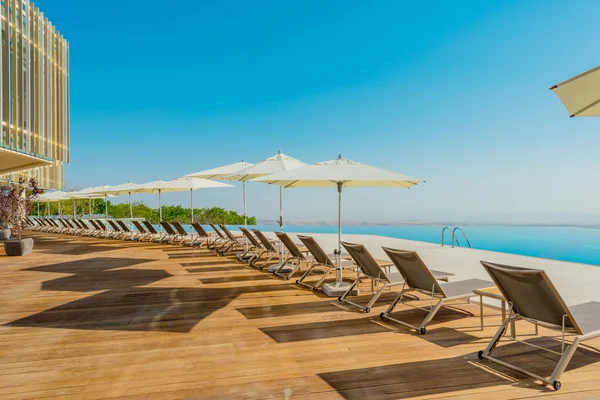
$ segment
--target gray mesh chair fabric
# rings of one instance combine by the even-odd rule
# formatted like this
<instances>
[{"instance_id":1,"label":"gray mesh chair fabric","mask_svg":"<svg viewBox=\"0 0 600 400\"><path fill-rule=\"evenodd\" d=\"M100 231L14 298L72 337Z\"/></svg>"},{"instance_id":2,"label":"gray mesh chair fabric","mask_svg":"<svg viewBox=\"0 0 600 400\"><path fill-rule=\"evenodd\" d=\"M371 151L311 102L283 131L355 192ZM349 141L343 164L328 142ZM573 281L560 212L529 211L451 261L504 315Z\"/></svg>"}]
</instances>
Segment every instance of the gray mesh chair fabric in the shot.
<instances>
[{"instance_id":1,"label":"gray mesh chair fabric","mask_svg":"<svg viewBox=\"0 0 600 400\"><path fill-rule=\"evenodd\" d=\"M225 240L224 244L217 249L217 252L223 255L227 255L232 251L238 250L245 247L242 240L241 242L239 237L234 236L232 232L223 224L219 224L220 229L225 235Z\"/></svg>"},{"instance_id":2,"label":"gray mesh chair fabric","mask_svg":"<svg viewBox=\"0 0 600 400\"><path fill-rule=\"evenodd\" d=\"M165 234L160 234L149 221L143 221L143 223L146 228L149 232L150 234L149 236L151 241L152 241L160 243L164 242L168 240L166 232Z\"/></svg>"},{"instance_id":3,"label":"gray mesh chair fabric","mask_svg":"<svg viewBox=\"0 0 600 400\"><path fill-rule=\"evenodd\" d=\"M336 268L335 259L335 255L328 255L313 237L302 235L297 235L298 239L301 241L311 254L313 259L307 270L295 283L309 288L316 292L319 289L327 278ZM316 283L312 284L305 282L306 278L322 269L320 278ZM348 266L349 262L344 262L344 266Z\"/></svg>"},{"instance_id":4,"label":"gray mesh chair fabric","mask_svg":"<svg viewBox=\"0 0 600 400\"><path fill-rule=\"evenodd\" d=\"M560 377L565 370L580 343L600 337L600 302L590 302L574 306L568 307L547 275L544 270L516 267L481 261L483 266L492 278L502 294L511 306L508 315L486 348L478 353L479 359L487 359L503 366L530 376L552 386L557 390L561 387ZM559 359L550 377L543 377L525 369L496 358L491 355L498 345L501 338L505 336L508 324L518 320L525 320L536 325L562 332L562 345ZM565 337L568 333L574 336L572 341L568 346ZM548 352L557 353L548 349Z\"/></svg>"},{"instance_id":5,"label":"gray mesh chair fabric","mask_svg":"<svg viewBox=\"0 0 600 400\"><path fill-rule=\"evenodd\" d=\"M400 293L384 313L380 315L381 319L390 320L410 328L415 329L425 335L427 326L435 316L441 307L449 302L477 297L473 290L486 288L494 286L493 282L475 279L450 283L439 283L438 281L416 252L399 250L383 247L383 249L403 277L405 282ZM390 315L398 303L401 303L406 294L410 292L417 292L430 296L431 300L438 299L437 303L428 309L423 309L429 312L424 320L417 326L408 323L391 317Z\"/></svg>"},{"instance_id":6,"label":"gray mesh chair fabric","mask_svg":"<svg viewBox=\"0 0 600 400\"><path fill-rule=\"evenodd\" d=\"M278 251L273 244L261 231L257 229L253 229L252 231L259 240L266 251L267 257L266 261L258 267L262 270L272 259L280 257ZM254 265L259 260L257 259L251 264Z\"/></svg>"},{"instance_id":7,"label":"gray mesh chair fabric","mask_svg":"<svg viewBox=\"0 0 600 400\"><path fill-rule=\"evenodd\" d=\"M241 261L248 263L249 265L253 265L253 262L257 259L261 257L265 250L263 248L260 242L244 227L240 227L240 230L249 242L251 244L244 251L236 255L236 258Z\"/></svg>"},{"instance_id":8,"label":"gray mesh chair fabric","mask_svg":"<svg viewBox=\"0 0 600 400\"><path fill-rule=\"evenodd\" d=\"M307 261L305 256L287 234L282 232L275 232L276 236L282 243L287 250L287 256L281 264L273 273L274 275L282 277L288 280L292 277L295 272L300 268L301 264Z\"/></svg>"},{"instance_id":9,"label":"gray mesh chair fabric","mask_svg":"<svg viewBox=\"0 0 600 400\"><path fill-rule=\"evenodd\" d=\"M195 246L202 247L205 243L210 248L212 244L215 240L199 223L192 223L191 225L198 235L190 242L190 246Z\"/></svg>"},{"instance_id":10,"label":"gray mesh chair fabric","mask_svg":"<svg viewBox=\"0 0 600 400\"><path fill-rule=\"evenodd\" d=\"M175 229L177 233L177 239L175 240L179 240L179 244L181 245L188 241L187 245L188 244L192 242L190 234L185 230L185 229L180 222L175 221L171 223L173 224L172 225Z\"/></svg>"},{"instance_id":11,"label":"gray mesh chair fabric","mask_svg":"<svg viewBox=\"0 0 600 400\"><path fill-rule=\"evenodd\" d=\"M395 265L392 261L386 262L379 262L373 258L369 251L363 245L344 242L341 243L348 252L365 277L371 281L372 285L372 292L374 284L377 288L377 290L367 304L363 306L347 299L362 277L358 275L352 286L340 297L339 301L353 305L368 313L379 298L384 292L388 288L404 284L404 278L399 271L394 272L390 269ZM439 271L430 271L436 279L447 281L453 274Z\"/></svg>"}]
</instances>

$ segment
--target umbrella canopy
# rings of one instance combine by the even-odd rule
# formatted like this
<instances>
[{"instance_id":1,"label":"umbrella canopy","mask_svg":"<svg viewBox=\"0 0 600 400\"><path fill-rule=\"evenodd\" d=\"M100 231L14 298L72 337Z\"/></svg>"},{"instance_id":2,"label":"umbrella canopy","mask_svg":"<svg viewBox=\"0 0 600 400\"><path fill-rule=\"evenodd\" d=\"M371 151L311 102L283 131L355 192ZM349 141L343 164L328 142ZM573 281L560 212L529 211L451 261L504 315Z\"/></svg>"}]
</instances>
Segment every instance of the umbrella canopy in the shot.
<instances>
[{"instance_id":1,"label":"umbrella canopy","mask_svg":"<svg viewBox=\"0 0 600 400\"><path fill-rule=\"evenodd\" d=\"M241 170L249 167L254 165L243 160L240 162L231 164L186 175L182 178L202 178L209 179L228 180L230 181L234 179L227 178L231 175L236 173ZM245 181L243 181L243 205L244 225L246 226L247 217L246 206L246 196Z\"/></svg>"},{"instance_id":2,"label":"umbrella canopy","mask_svg":"<svg viewBox=\"0 0 600 400\"><path fill-rule=\"evenodd\" d=\"M62 217L61 206L61 201L71 199L71 198L68 192L60 191L55 191L51 192L47 192L42 194L38 197L38 217L39 215L39 209L40 207L39 202L43 201L50 202L58 202L59 214ZM49 211L49 206L48 209Z\"/></svg>"},{"instance_id":3,"label":"umbrella canopy","mask_svg":"<svg viewBox=\"0 0 600 400\"><path fill-rule=\"evenodd\" d=\"M335 160L327 161L290 170L276 173L252 180L277 185L288 188L295 187L336 187L338 191L338 254L341 254L341 219L342 191L344 187L388 187L409 188L423 181L416 178L409 177L401 174L345 159L341 155ZM341 257L337 256L337 272L336 283L324 288L324 292L330 295L338 295L347 289L349 284L342 281Z\"/></svg>"},{"instance_id":4,"label":"umbrella canopy","mask_svg":"<svg viewBox=\"0 0 600 400\"><path fill-rule=\"evenodd\" d=\"M256 164L243 169L225 178L238 181L247 181L279 172L286 171L307 166L306 163L284 154L280 151L279 153ZM280 185L280 215L279 222L280 228L283 232L283 207L282 188Z\"/></svg>"},{"instance_id":5,"label":"umbrella canopy","mask_svg":"<svg viewBox=\"0 0 600 400\"><path fill-rule=\"evenodd\" d=\"M71 199L69 192L59 191L56 191L52 192L48 192L41 194L43 195L38 196L38 200L41 201L59 201L64 200Z\"/></svg>"},{"instance_id":6,"label":"umbrella canopy","mask_svg":"<svg viewBox=\"0 0 600 400\"><path fill-rule=\"evenodd\" d=\"M210 179L229 180L233 180L226 177L248 167L252 166L253 164L243 161L231 164L219 167L190 174L184 176L184 178L201 178Z\"/></svg>"},{"instance_id":7,"label":"umbrella canopy","mask_svg":"<svg viewBox=\"0 0 600 400\"><path fill-rule=\"evenodd\" d=\"M128 194L129 198L130 218L133 218L131 198L131 194L135 192L141 186L131 182L126 183L114 186L99 187L97 193L109 194L114 195L119 195Z\"/></svg>"},{"instance_id":8,"label":"umbrella canopy","mask_svg":"<svg viewBox=\"0 0 600 400\"><path fill-rule=\"evenodd\" d=\"M553 92L557 94L569 112L570 117L581 116L600 116L600 66L555 85L550 88Z\"/></svg>"},{"instance_id":9,"label":"umbrella canopy","mask_svg":"<svg viewBox=\"0 0 600 400\"><path fill-rule=\"evenodd\" d=\"M97 189L101 187L91 187L79 191L73 192L68 193L70 199L89 199L89 219L92 215L92 210L91 201L92 199L103 198L105 205L105 217L108 218L107 197L114 197L114 196L101 193L95 193L96 188Z\"/></svg>"},{"instance_id":10,"label":"umbrella canopy","mask_svg":"<svg viewBox=\"0 0 600 400\"><path fill-rule=\"evenodd\" d=\"M170 182L170 187L176 187L185 189L189 189L190 193L190 200L191 222L193 222L194 215L193 200L193 191L195 190L207 188L218 188L235 187L232 185L228 184L207 179L199 178L180 178Z\"/></svg>"}]
</instances>

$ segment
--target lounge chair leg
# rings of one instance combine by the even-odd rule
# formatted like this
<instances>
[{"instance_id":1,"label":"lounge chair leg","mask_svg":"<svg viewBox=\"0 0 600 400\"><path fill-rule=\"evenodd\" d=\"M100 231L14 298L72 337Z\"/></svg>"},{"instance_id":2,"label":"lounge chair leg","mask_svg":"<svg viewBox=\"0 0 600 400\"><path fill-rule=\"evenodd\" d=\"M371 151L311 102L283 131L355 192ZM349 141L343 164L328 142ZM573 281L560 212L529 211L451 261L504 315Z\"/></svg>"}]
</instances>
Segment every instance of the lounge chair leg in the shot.
<instances>
[{"instance_id":1,"label":"lounge chair leg","mask_svg":"<svg viewBox=\"0 0 600 400\"><path fill-rule=\"evenodd\" d=\"M370 309L376 302L383 293L388 286L389 285L384 284L376 293L367 304L365 307L365 309Z\"/></svg>"},{"instance_id":2,"label":"lounge chair leg","mask_svg":"<svg viewBox=\"0 0 600 400\"><path fill-rule=\"evenodd\" d=\"M488 345L485 350L479 353L479 358L485 358L489 356L497 345L500 339L503 335L512 317L510 311L509 315L503 322L492 339L492 340Z\"/></svg>"},{"instance_id":3,"label":"lounge chair leg","mask_svg":"<svg viewBox=\"0 0 600 400\"><path fill-rule=\"evenodd\" d=\"M572 344L568 346L566 350L563 354L549 379L552 382L559 380L562 374L568 365L575 352L578 347L580 339L577 337L573 340Z\"/></svg>"},{"instance_id":4,"label":"lounge chair leg","mask_svg":"<svg viewBox=\"0 0 600 400\"><path fill-rule=\"evenodd\" d=\"M441 307L443 303L444 299L440 299L438 303L431 309L429 313L423 321L419 327L419 329L420 333L425 334L426 332L426 327L428 324L435 316Z\"/></svg>"},{"instance_id":5,"label":"lounge chair leg","mask_svg":"<svg viewBox=\"0 0 600 400\"><path fill-rule=\"evenodd\" d=\"M402 299L405 293L404 286L403 284L403 288L399 294L390 305L381 315L381 316L385 317L392 313L397 304L402 301Z\"/></svg>"}]
</instances>

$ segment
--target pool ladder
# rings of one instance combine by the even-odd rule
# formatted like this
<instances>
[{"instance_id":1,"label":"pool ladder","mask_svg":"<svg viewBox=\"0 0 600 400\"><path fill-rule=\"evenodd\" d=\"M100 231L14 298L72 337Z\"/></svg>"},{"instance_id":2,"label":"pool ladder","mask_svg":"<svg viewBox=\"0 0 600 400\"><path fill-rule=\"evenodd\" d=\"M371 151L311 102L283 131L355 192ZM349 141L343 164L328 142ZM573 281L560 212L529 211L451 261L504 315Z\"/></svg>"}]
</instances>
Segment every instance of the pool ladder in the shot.
<instances>
[{"instance_id":1,"label":"pool ladder","mask_svg":"<svg viewBox=\"0 0 600 400\"><path fill-rule=\"evenodd\" d=\"M445 226L442 230L442 243L441 241L442 248L445 244L445 234L446 230L450 231L452 234L452 248L454 248L456 243L457 247L461 247L461 245L456 234L457 231L461 233L467 244L470 249L472 247L470 242L467 236L462 227L457 227Z\"/></svg>"}]
</instances>

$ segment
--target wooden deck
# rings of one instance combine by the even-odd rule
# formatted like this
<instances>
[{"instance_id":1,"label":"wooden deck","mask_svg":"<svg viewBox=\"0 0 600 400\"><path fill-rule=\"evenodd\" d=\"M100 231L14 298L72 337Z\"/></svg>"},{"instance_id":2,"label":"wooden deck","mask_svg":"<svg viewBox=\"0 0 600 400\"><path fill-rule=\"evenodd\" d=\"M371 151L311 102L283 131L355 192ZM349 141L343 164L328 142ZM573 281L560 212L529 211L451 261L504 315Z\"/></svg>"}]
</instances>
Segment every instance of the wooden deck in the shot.
<instances>
[{"instance_id":1,"label":"wooden deck","mask_svg":"<svg viewBox=\"0 0 600 400\"><path fill-rule=\"evenodd\" d=\"M382 303L369 314L349 310L334 299L327 298L263 272L243 266L232 259L217 257L208 250L34 233L35 253L27 257L9 258L0 249L0 397L4 399L40 399L50 397L85 399L121 398L282 399L365 399L428 398L501 399L552 396L556 398L600 399L600 354L587 346L577 352L562 380L563 388L559 393L534 381L477 358L476 353L486 345L500 323L500 310L485 308L485 331L479 329L479 305L458 304L455 310L442 311L423 336L377 318L393 294L386 294ZM503 343L501 350L509 360L518 352L520 361L541 374L550 374L555 358L517 343ZM558 334L552 339L535 339L532 325L518 325L522 338L557 347ZM397 315L416 323L423 313L409 308L399 308ZM600 349L600 340L589 343Z\"/></svg>"}]
</instances>

